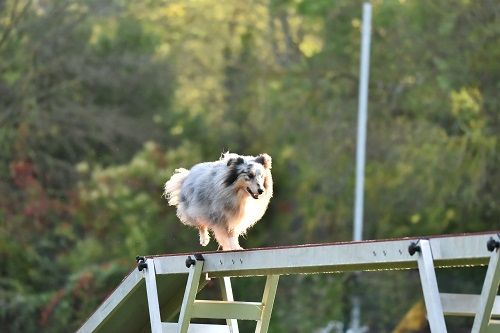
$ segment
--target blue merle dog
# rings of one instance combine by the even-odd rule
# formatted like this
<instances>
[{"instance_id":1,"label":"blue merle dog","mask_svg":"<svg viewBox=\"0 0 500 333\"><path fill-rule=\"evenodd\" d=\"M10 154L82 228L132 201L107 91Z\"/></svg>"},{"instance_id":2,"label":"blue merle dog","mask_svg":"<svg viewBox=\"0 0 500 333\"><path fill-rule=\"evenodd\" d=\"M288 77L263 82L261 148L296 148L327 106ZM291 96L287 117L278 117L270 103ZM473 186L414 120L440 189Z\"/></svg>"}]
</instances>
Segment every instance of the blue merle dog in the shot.
<instances>
[{"instance_id":1,"label":"blue merle dog","mask_svg":"<svg viewBox=\"0 0 500 333\"><path fill-rule=\"evenodd\" d=\"M164 186L164 193L170 205L177 206L177 215L182 223L198 228L200 237L200 244L206 246L210 241L209 229L213 232L215 238L223 250L237 250L242 249L237 239L263 217L273 193L273 182L271 172L272 158L267 154L261 154L257 156L244 156L232 153L224 153L218 161L200 163L195 165L189 170L183 168L177 169Z\"/></svg>"}]
</instances>

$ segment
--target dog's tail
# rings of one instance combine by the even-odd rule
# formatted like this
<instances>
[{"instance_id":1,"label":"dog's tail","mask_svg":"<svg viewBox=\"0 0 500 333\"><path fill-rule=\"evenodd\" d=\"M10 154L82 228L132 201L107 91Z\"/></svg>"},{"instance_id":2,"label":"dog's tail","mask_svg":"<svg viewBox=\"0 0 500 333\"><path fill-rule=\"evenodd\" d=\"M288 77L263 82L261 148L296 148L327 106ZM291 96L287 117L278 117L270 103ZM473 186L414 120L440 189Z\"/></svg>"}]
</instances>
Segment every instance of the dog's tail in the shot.
<instances>
[{"instance_id":1,"label":"dog's tail","mask_svg":"<svg viewBox=\"0 0 500 333\"><path fill-rule=\"evenodd\" d=\"M168 205L174 206L178 205L180 200L181 187L185 179L189 173L189 170L182 168L180 168L175 170L175 171L171 178L165 183L164 190L164 195L168 201Z\"/></svg>"}]
</instances>

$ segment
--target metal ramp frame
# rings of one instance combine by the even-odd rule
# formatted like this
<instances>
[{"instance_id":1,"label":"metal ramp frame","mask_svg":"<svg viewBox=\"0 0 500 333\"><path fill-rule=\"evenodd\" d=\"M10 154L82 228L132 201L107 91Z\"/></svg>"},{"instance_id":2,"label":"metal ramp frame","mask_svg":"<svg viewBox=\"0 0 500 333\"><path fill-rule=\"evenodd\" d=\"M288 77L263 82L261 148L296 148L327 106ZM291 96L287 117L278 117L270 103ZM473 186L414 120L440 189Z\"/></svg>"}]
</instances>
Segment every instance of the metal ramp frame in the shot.
<instances>
[{"instance_id":1,"label":"metal ramp frame","mask_svg":"<svg viewBox=\"0 0 500 333\"><path fill-rule=\"evenodd\" d=\"M419 269L431 332L446 332L444 315L475 316L472 333L489 333L500 332L500 321L491 319L500 319L500 296L497 296L500 279L500 235L497 231L485 233L437 236L422 238L410 238L254 249L236 251L150 256L138 259L138 269L134 269L99 307L96 311L81 327L77 332L113 332L238 333L238 320L253 320L257 322L256 332L261 333L267 332L279 278L283 274L330 273L339 272L403 269ZM439 294L435 272L435 268L473 266L488 265L481 295ZM267 276L262 302L242 302L234 300L229 277L243 277L248 276ZM221 301L197 300L196 295L210 278L218 278L222 293ZM191 324L191 318L226 319L226 325ZM172 318L179 313L179 322L172 322Z\"/></svg>"},{"instance_id":2,"label":"metal ramp frame","mask_svg":"<svg viewBox=\"0 0 500 333\"><path fill-rule=\"evenodd\" d=\"M412 256L419 251L418 262L418 266L429 324L432 332L446 333L447 331L444 317L447 315L452 316L474 316L474 320L471 333L496 333L500 332L500 320L490 320L491 316L500 317L500 298L497 294L500 281L500 255L499 251L500 243L500 233L495 237L491 237L486 243L486 248L491 254L482 290L481 295L458 294L439 294L438 287L433 260L433 253L429 240L421 239L416 242L412 242L409 247L409 252Z\"/></svg>"},{"instance_id":3,"label":"metal ramp frame","mask_svg":"<svg viewBox=\"0 0 500 333\"><path fill-rule=\"evenodd\" d=\"M139 269L146 269L145 278L151 326L152 333L224 333L239 333L237 320L257 320L256 333L267 333L277 287L279 275L271 275L267 276L262 302L234 302L229 276L220 278L223 301L201 300L195 300L202 274L204 261L203 256L198 254L193 260L190 255L186 260L186 266L189 270L186 287L177 323L163 322L161 320L157 289L154 258L142 259ZM202 324L190 324L190 318L221 319L226 319L228 325Z\"/></svg>"}]
</instances>

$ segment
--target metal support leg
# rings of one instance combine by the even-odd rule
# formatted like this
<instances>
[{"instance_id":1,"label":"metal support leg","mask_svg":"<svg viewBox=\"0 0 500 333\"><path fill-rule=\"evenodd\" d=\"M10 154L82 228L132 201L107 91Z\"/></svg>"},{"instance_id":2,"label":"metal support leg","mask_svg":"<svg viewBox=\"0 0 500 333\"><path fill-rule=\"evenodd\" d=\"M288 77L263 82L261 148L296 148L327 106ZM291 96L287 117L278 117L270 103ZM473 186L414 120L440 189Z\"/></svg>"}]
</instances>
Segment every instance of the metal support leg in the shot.
<instances>
[{"instance_id":1,"label":"metal support leg","mask_svg":"<svg viewBox=\"0 0 500 333\"><path fill-rule=\"evenodd\" d=\"M494 249L489 262L488 268L482 290L479 304L471 332L474 333L480 333L487 332L495 299L497 294L500 281L500 253L498 249Z\"/></svg>"},{"instance_id":2,"label":"metal support leg","mask_svg":"<svg viewBox=\"0 0 500 333\"><path fill-rule=\"evenodd\" d=\"M199 284L204 262L202 259L198 259L194 260L189 257L190 262L189 273L188 277L184 296L180 311L178 327L177 333L187 333L188 331L193 306L198 289ZM188 261L186 263L188 266Z\"/></svg>"},{"instance_id":3,"label":"metal support leg","mask_svg":"<svg viewBox=\"0 0 500 333\"><path fill-rule=\"evenodd\" d=\"M224 277L220 279L219 278L222 296L222 300L225 301L233 302L234 300L230 278L228 277ZM227 319L227 324L229 327L231 333L239 333L238 323L236 319Z\"/></svg>"},{"instance_id":4,"label":"metal support leg","mask_svg":"<svg viewBox=\"0 0 500 333\"><path fill-rule=\"evenodd\" d=\"M266 333L268 329L273 307L274 301L279 280L279 275L268 275L266 281L266 283L263 295L262 302L263 308L260 320L257 323L255 333Z\"/></svg>"},{"instance_id":5,"label":"metal support leg","mask_svg":"<svg viewBox=\"0 0 500 333\"><path fill-rule=\"evenodd\" d=\"M447 332L445 323L443 310L437 283L430 243L428 240L419 240L420 253L418 259L418 265L427 313L428 320L430 327L432 333L445 333Z\"/></svg>"},{"instance_id":6,"label":"metal support leg","mask_svg":"<svg viewBox=\"0 0 500 333\"><path fill-rule=\"evenodd\" d=\"M156 281L156 276L154 264L154 259L147 259L145 263L147 266L144 272L148 304L150 319L151 333L162 333L162 327L158 297Z\"/></svg>"}]
</instances>

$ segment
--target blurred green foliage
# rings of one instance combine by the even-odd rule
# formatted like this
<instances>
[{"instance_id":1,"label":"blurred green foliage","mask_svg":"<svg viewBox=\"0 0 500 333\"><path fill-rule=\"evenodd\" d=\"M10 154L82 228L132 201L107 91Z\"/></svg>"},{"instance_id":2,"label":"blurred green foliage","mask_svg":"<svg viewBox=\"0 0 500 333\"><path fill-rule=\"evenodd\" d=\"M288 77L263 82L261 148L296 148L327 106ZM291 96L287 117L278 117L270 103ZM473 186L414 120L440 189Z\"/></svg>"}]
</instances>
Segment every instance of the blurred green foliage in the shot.
<instances>
[{"instance_id":1,"label":"blurred green foliage","mask_svg":"<svg viewBox=\"0 0 500 333\"><path fill-rule=\"evenodd\" d=\"M352 232L355 140L361 12L361 1L294 0L222 1L207 0L189 1L8 0L0 2L0 233L0 327L2 332L56 332L76 330L132 267L135 255L199 250L196 232L178 223L175 212L162 197L162 186L176 167L188 167L200 161L217 159L224 150L248 154L266 152L273 156L275 195L265 216L242 241L244 247L266 246L350 240ZM500 229L500 96L500 37L499 3L492 1L375 0L374 5L365 201L365 238L371 239ZM271 332L313 332L333 320L348 324L351 292L363 295L363 320L373 332L389 332L420 295L416 272L363 274L355 286L349 274L287 277L281 282ZM458 290L480 284L482 269L469 274L454 271L445 273L447 287ZM258 289L252 281L236 285L236 297L254 297ZM457 320L452 329L458 333L464 323ZM218 249L212 240L208 250Z\"/></svg>"}]
</instances>

